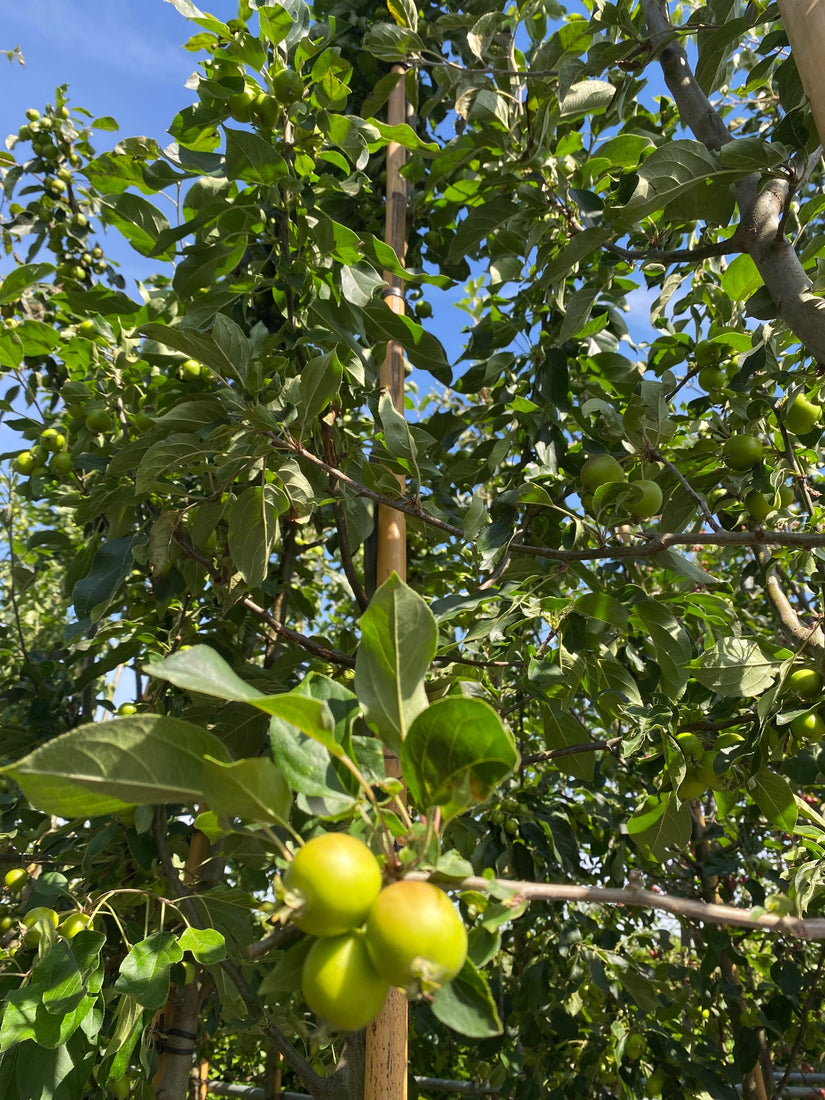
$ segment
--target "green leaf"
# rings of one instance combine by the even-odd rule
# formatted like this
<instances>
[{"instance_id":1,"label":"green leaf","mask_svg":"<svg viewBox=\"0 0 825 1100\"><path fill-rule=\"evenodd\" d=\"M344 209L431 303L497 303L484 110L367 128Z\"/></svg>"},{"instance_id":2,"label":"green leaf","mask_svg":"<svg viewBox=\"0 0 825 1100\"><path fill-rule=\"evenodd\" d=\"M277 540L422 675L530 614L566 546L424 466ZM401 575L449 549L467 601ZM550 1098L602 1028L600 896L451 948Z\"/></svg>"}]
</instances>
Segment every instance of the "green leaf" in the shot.
<instances>
[{"instance_id":1,"label":"green leaf","mask_svg":"<svg viewBox=\"0 0 825 1100\"><path fill-rule=\"evenodd\" d=\"M284 823L288 821L292 799L290 791L282 775L271 760L262 757L245 759L229 763L206 759L203 771L203 786L205 798L211 809L221 816L240 818L267 823L274 822Z\"/></svg>"},{"instance_id":2,"label":"green leaf","mask_svg":"<svg viewBox=\"0 0 825 1100\"><path fill-rule=\"evenodd\" d=\"M413 55L419 55L424 48L424 42L414 31L391 24L376 23L369 27L363 38L362 47L378 59L391 62L396 61L408 62Z\"/></svg>"},{"instance_id":3,"label":"green leaf","mask_svg":"<svg viewBox=\"0 0 825 1100\"><path fill-rule=\"evenodd\" d=\"M614 210L614 217L623 224L639 221L678 200L684 200L686 196L704 187L704 180L719 171L718 158L700 142L686 139L677 139L666 143L655 150L638 170L638 178L634 192L627 204Z\"/></svg>"},{"instance_id":4,"label":"green leaf","mask_svg":"<svg viewBox=\"0 0 825 1100\"><path fill-rule=\"evenodd\" d=\"M763 280L751 256L746 253L742 253L731 260L722 274L721 281L722 288L731 301L744 302L759 289L763 286Z\"/></svg>"},{"instance_id":5,"label":"green leaf","mask_svg":"<svg viewBox=\"0 0 825 1100\"><path fill-rule=\"evenodd\" d=\"M610 237L610 229L598 227L586 229L572 237L569 243L557 257L545 266L543 274L548 283L552 285L566 276L578 263L597 252Z\"/></svg>"},{"instance_id":6,"label":"green leaf","mask_svg":"<svg viewBox=\"0 0 825 1100\"><path fill-rule=\"evenodd\" d=\"M47 263L20 265L4 276L0 285L0 304L16 303L24 290L42 280L48 275L54 272L54 265Z\"/></svg>"},{"instance_id":7,"label":"green leaf","mask_svg":"<svg viewBox=\"0 0 825 1100\"><path fill-rule=\"evenodd\" d=\"M627 824L628 833L643 852L659 862L663 862L675 851L684 851L689 843L692 830L692 821L689 807L672 793L655 795L648 798L643 808L632 815Z\"/></svg>"},{"instance_id":8,"label":"green leaf","mask_svg":"<svg viewBox=\"0 0 825 1100\"><path fill-rule=\"evenodd\" d=\"M496 1006L486 979L468 958L458 976L451 982L437 991L432 1002L431 1009L436 1018L459 1034L478 1039L500 1035L503 1030Z\"/></svg>"},{"instance_id":9,"label":"green leaf","mask_svg":"<svg viewBox=\"0 0 825 1100\"><path fill-rule=\"evenodd\" d=\"M668 608L656 601L645 597L640 591L639 599L633 602L633 614L640 620L652 643L661 674L660 688L669 698L675 701L681 697L689 680L688 663L692 656L692 646L689 634Z\"/></svg>"},{"instance_id":10,"label":"green leaf","mask_svg":"<svg viewBox=\"0 0 825 1100\"><path fill-rule=\"evenodd\" d=\"M448 383L451 377L451 371L447 357L443 347L437 339L409 317L395 313L383 303L371 303L363 309L363 316L369 337L376 342L394 340L401 344L409 360L415 367L430 372L439 382Z\"/></svg>"},{"instance_id":11,"label":"green leaf","mask_svg":"<svg viewBox=\"0 0 825 1100\"><path fill-rule=\"evenodd\" d=\"M158 236L169 228L168 220L153 204L139 195L124 192L120 194L102 195L99 200L104 220L116 227L138 253L145 256L155 256ZM166 259L170 258L170 253L161 253L161 258Z\"/></svg>"},{"instance_id":12,"label":"green leaf","mask_svg":"<svg viewBox=\"0 0 825 1100\"><path fill-rule=\"evenodd\" d=\"M270 746L273 757L291 789L297 792L299 805L307 812L323 818L334 818L350 812L357 801L343 785L333 765L333 758L327 748L316 739L304 733L291 723L274 716L270 725Z\"/></svg>"},{"instance_id":13,"label":"green leaf","mask_svg":"<svg viewBox=\"0 0 825 1100\"><path fill-rule=\"evenodd\" d=\"M788 834L792 834L796 826L798 815L798 811L794 794L788 782L784 777L763 768L752 779L748 785L748 789L757 805L770 823Z\"/></svg>"},{"instance_id":14,"label":"green leaf","mask_svg":"<svg viewBox=\"0 0 825 1100\"><path fill-rule=\"evenodd\" d=\"M168 998L170 985L169 968L183 958L183 952L176 936L172 933L159 931L153 933L133 946L120 966L119 975L114 984L115 991L132 997L145 1008L154 1010L162 1007Z\"/></svg>"},{"instance_id":15,"label":"green leaf","mask_svg":"<svg viewBox=\"0 0 825 1100\"><path fill-rule=\"evenodd\" d=\"M471 805L486 800L492 792L517 766L518 756L514 741L491 706L482 700L460 696L449 696L435 701L415 718L401 747L402 771L414 802L423 812L439 806L445 823Z\"/></svg>"},{"instance_id":16,"label":"green leaf","mask_svg":"<svg viewBox=\"0 0 825 1100\"><path fill-rule=\"evenodd\" d=\"M189 925L179 937L179 945L182 951L190 951L198 963L205 965L210 965L224 960L227 956L225 938L218 930L211 928L196 928Z\"/></svg>"},{"instance_id":17,"label":"green leaf","mask_svg":"<svg viewBox=\"0 0 825 1100\"><path fill-rule=\"evenodd\" d=\"M559 106L561 117L567 119L603 112L617 96L619 90L608 82L594 79L572 84L560 101Z\"/></svg>"},{"instance_id":18,"label":"green leaf","mask_svg":"<svg viewBox=\"0 0 825 1100\"><path fill-rule=\"evenodd\" d=\"M269 562L278 533L277 517L280 512L285 510L285 503L272 485L249 487L233 500L229 512L229 531L228 540L229 552L236 567L250 587L258 587L268 576Z\"/></svg>"},{"instance_id":19,"label":"green leaf","mask_svg":"<svg viewBox=\"0 0 825 1100\"><path fill-rule=\"evenodd\" d=\"M307 362L300 373L301 417L301 434L305 433L308 427L326 408L329 403L338 393L343 375L343 368L337 356L337 351L334 349L326 354L314 357Z\"/></svg>"},{"instance_id":20,"label":"green leaf","mask_svg":"<svg viewBox=\"0 0 825 1100\"><path fill-rule=\"evenodd\" d=\"M760 695L770 687L778 675L779 667L778 663L764 656L758 644L745 638L730 637L723 639L690 663L689 667L697 680L706 687L725 697L751 697Z\"/></svg>"},{"instance_id":21,"label":"green leaf","mask_svg":"<svg viewBox=\"0 0 825 1100\"><path fill-rule=\"evenodd\" d=\"M246 702L262 711L291 723L308 735L319 740L333 753L340 754L341 750L332 733L334 721L329 708L324 700L313 699L296 692L265 696L244 681L234 672L223 658L208 646L198 645L174 654L161 662L149 663L144 668L147 674L166 680L181 688L226 700ZM226 754L218 754L218 759L227 759Z\"/></svg>"},{"instance_id":22,"label":"green leaf","mask_svg":"<svg viewBox=\"0 0 825 1100\"><path fill-rule=\"evenodd\" d=\"M72 592L72 600L79 620L93 622L100 618L133 569L134 563L133 553L135 548L145 543L145 536L138 535L112 539L102 545L95 555L89 573L74 585Z\"/></svg>"},{"instance_id":23,"label":"green leaf","mask_svg":"<svg viewBox=\"0 0 825 1100\"><path fill-rule=\"evenodd\" d=\"M550 750L563 749L578 745L584 745L592 740L581 722L573 715L564 710L556 702L548 701L542 708L545 745ZM572 753L554 758L553 765L564 774L586 782L592 782L594 774L595 754L591 750L578 753Z\"/></svg>"},{"instance_id":24,"label":"green leaf","mask_svg":"<svg viewBox=\"0 0 825 1100\"><path fill-rule=\"evenodd\" d=\"M203 798L202 771L205 756L228 761L228 755L222 744L214 735L182 719L149 715L137 715L81 726L44 744L6 770L20 785L31 802L43 811L71 819L121 811L128 806L138 804L184 803L191 804Z\"/></svg>"},{"instance_id":25,"label":"green leaf","mask_svg":"<svg viewBox=\"0 0 825 1100\"><path fill-rule=\"evenodd\" d=\"M425 602L394 573L375 593L361 619L362 635L356 658L355 691L364 708L367 722L390 749L397 754L412 722L427 706L424 678L436 653L438 636L435 619Z\"/></svg>"},{"instance_id":26,"label":"green leaf","mask_svg":"<svg viewBox=\"0 0 825 1100\"><path fill-rule=\"evenodd\" d=\"M516 202L502 199L499 195L495 200L471 209L467 216L458 226L451 242L448 257L449 262L455 262L473 253L477 245L502 227L510 219L521 211L521 206Z\"/></svg>"},{"instance_id":27,"label":"green leaf","mask_svg":"<svg viewBox=\"0 0 825 1100\"><path fill-rule=\"evenodd\" d=\"M283 177L287 176L289 171L287 163L271 143L254 132L231 129L226 127L226 173L228 179L268 185Z\"/></svg>"},{"instance_id":28,"label":"green leaf","mask_svg":"<svg viewBox=\"0 0 825 1100\"><path fill-rule=\"evenodd\" d=\"M417 463L417 447L405 418L395 407L391 395L385 389L379 400L379 415L384 435L384 442L391 456L406 460L409 470L420 479Z\"/></svg>"}]
</instances>

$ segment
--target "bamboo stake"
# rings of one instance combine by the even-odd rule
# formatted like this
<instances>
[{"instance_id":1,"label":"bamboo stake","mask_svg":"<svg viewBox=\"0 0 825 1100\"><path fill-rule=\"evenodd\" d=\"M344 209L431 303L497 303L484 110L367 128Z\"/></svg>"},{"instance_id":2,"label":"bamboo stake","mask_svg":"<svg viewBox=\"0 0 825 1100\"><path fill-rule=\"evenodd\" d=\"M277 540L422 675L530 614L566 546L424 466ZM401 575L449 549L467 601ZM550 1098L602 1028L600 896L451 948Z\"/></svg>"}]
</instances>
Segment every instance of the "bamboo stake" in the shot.
<instances>
[{"instance_id":1,"label":"bamboo stake","mask_svg":"<svg viewBox=\"0 0 825 1100\"><path fill-rule=\"evenodd\" d=\"M820 143L825 144L825 66L822 61L825 56L825 4L820 0L779 0L780 13L802 83L810 103Z\"/></svg>"},{"instance_id":2,"label":"bamboo stake","mask_svg":"<svg viewBox=\"0 0 825 1100\"><path fill-rule=\"evenodd\" d=\"M407 185L400 172L405 162L405 151L399 143L391 142L387 148L386 175L385 241L392 246L402 264L406 253L406 225ZM406 579L406 519L404 515L379 504L377 519L377 585L381 584L395 571L402 579ZM388 391L397 410L404 413L404 358L402 345L390 340L379 374L379 385ZM404 78L402 76L393 89L388 104L388 125L400 125L406 121L407 103ZM386 270L384 276L387 287L385 301L394 313L405 314L404 281ZM393 72L405 73L405 66L395 65ZM403 491L404 479L399 476L399 482Z\"/></svg>"},{"instance_id":3,"label":"bamboo stake","mask_svg":"<svg viewBox=\"0 0 825 1100\"><path fill-rule=\"evenodd\" d=\"M406 997L399 989L391 989L383 1010L366 1031L364 1100L407 1100L408 1046L408 1007ZM406 182L400 173L405 161L405 151L398 143L390 143L387 150L386 187L385 241L392 246L401 262L405 260L407 191ZM376 521L377 537L377 563L376 580L379 585L394 572L406 580L406 520L404 514L379 504ZM380 385L390 393L395 409L404 412L404 360L402 346L390 340L379 374ZM399 125L407 121L407 106L405 78L401 75L394 87L388 103L388 124ZM404 313L403 279L384 271L388 291L385 301L394 313ZM386 760L388 774L401 776L398 759L391 757ZM392 71L404 75L406 66L396 65ZM404 479L398 478L403 492Z\"/></svg>"}]
</instances>

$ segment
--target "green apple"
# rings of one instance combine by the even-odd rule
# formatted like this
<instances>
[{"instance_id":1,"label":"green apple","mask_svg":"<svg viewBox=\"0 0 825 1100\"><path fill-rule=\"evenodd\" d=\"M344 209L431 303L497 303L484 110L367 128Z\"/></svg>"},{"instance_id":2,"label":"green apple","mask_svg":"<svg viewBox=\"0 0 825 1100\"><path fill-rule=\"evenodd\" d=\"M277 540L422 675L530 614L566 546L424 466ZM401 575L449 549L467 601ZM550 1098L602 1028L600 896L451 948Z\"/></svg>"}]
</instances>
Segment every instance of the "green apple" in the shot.
<instances>
[{"instance_id":1,"label":"green apple","mask_svg":"<svg viewBox=\"0 0 825 1100\"><path fill-rule=\"evenodd\" d=\"M708 393L712 393L720 390L724 388L727 382L727 374L721 367L715 366L708 366L703 368L699 371L698 378L699 385Z\"/></svg>"},{"instance_id":2,"label":"green apple","mask_svg":"<svg viewBox=\"0 0 825 1100\"><path fill-rule=\"evenodd\" d=\"M43 934L44 928L49 925L56 930L59 922L58 916L54 909L43 907L34 907L22 916L22 922L26 930L23 939L24 945L28 947L37 946Z\"/></svg>"},{"instance_id":3,"label":"green apple","mask_svg":"<svg viewBox=\"0 0 825 1100\"><path fill-rule=\"evenodd\" d=\"M16 893L22 890L29 878L28 871L22 867L17 867L9 870L4 877L4 883L5 889L12 893Z\"/></svg>"},{"instance_id":4,"label":"green apple","mask_svg":"<svg viewBox=\"0 0 825 1100\"><path fill-rule=\"evenodd\" d=\"M775 510L773 502L768 496L756 489L752 489L745 497L745 506L750 516L756 521L761 523Z\"/></svg>"},{"instance_id":5,"label":"green apple","mask_svg":"<svg viewBox=\"0 0 825 1100\"><path fill-rule=\"evenodd\" d=\"M619 483L625 480L624 472L618 461L612 456L608 454L601 454L592 456L586 460L581 469L581 480L586 489L592 492L602 485L609 483Z\"/></svg>"},{"instance_id":6,"label":"green apple","mask_svg":"<svg viewBox=\"0 0 825 1100\"><path fill-rule=\"evenodd\" d=\"M795 737L806 740L821 741L825 736L825 721L818 712L814 711L806 714L799 715L792 720L790 724L791 731Z\"/></svg>"},{"instance_id":7,"label":"green apple","mask_svg":"<svg viewBox=\"0 0 825 1100\"><path fill-rule=\"evenodd\" d=\"M93 922L91 916L79 911L74 911L66 916L59 926L59 931L64 938L71 939L81 931L86 930L93 930Z\"/></svg>"},{"instance_id":8,"label":"green apple","mask_svg":"<svg viewBox=\"0 0 825 1100\"><path fill-rule=\"evenodd\" d=\"M684 732L676 735L676 741L680 748L686 759L698 762L702 757L704 750L704 746L702 740L694 733L688 732Z\"/></svg>"},{"instance_id":9,"label":"green apple","mask_svg":"<svg viewBox=\"0 0 825 1100\"><path fill-rule=\"evenodd\" d=\"M783 422L788 431L796 435L805 435L814 429L820 419L822 411L822 407L809 400L805 394L800 393L784 408Z\"/></svg>"},{"instance_id":10,"label":"green apple","mask_svg":"<svg viewBox=\"0 0 825 1100\"><path fill-rule=\"evenodd\" d=\"M820 671L810 668L798 668L791 672L786 681L787 688L803 699L813 699L822 691L823 681Z\"/></svg>"},{"instance_id":11,"label":"green apple","mask_svg":"<svg viewBox=\"0 0 825 1100\"><path fill-rule=\"evenodd\" d=\"M764 451L761 441L752 435L746 433L733 436L726 440L722 449L723 458L726 464L733 470L742 471L749 469L762 459Z\"/></svg>"},{"instance_id":12,"label":"green apple","mask_svg":"<svg viewBox=\"0 0 825 1100\"><path fill-rule=\"evenodd\" d=\"M631 483L635 495L626 502L626 507L632 516L643 519L657 515L661 511L662 501L662 491L658 484L651 480L639 480Z\"/></svg>"}]
</instances>

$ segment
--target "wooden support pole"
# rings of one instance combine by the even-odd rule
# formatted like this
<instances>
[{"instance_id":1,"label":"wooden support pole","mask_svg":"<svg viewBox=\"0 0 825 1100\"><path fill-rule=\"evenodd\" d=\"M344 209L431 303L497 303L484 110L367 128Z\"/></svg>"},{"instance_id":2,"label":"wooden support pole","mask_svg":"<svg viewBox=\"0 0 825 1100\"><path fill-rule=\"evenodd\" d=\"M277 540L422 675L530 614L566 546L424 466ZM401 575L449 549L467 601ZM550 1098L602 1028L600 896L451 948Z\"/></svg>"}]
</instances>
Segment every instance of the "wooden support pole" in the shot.
<instances>
[{"instance_id":1,"label":"wooden support pole","mask_svg":"<svg viewBox=\"0 0 825 1100\"><path fill-rule=\"evenodd\" d=\"M779 10L801 80L810 103L820 143L825 144L825 44L825 5L818 0L779 0Z\"/></svg>"},{"instance_id":2,"label":"wooden support pole","mask_svg":"<svg viewBox=\"0 0 825 1100\"><path fill-rule=\"evenodd\" d=\"M365 1059L364 1100L407 1100L408 1046L408 1006L406 998L400 990L392 989L383 1010L367 1029ZM402 264L405 260L407 191L406 181L400 173L405 161L405 150L395 142L387 148L385 239L393 248ZM394 572L406 580L406 524L404 514L379 504L377 516L377 564L376 579L379 586ZM397 410L404 412L404 359L402 346L391 340L379 373L380 386L389 392ZM408 120L404 65L393 69L400 75L388 102L388 124L397 126ZM384 275L389 293L385 296L388 307L397 313L405 312L403 280L386 271ZM387 773L400 776L399 762L393 757L387 759Z\"/></svg>"}]
</instances>

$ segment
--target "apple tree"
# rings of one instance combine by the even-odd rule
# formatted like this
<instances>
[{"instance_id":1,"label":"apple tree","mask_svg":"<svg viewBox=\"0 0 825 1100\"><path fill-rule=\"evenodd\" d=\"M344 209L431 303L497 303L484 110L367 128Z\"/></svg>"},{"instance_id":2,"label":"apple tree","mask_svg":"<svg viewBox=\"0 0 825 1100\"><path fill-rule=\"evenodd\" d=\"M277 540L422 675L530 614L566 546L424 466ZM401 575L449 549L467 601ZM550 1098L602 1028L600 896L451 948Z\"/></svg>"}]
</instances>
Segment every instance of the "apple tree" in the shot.
<instances>
[{"instance_id":1,"label":"apple tree","mask_svg":"<svg viewBox=\"0 0 825 1100\"><path fill-rule=\"evenodd\" d=\"M824 346L822 150L800 70L805 15L770 3L658 4L469 3L246 2L228 22L177 0L195 68L164 142L152 134L95 149L115 121L91 118L60 85L51 102L31 108L0 156L3 180L0 351L3 415L22 442L3 457L2 766L0 1095L25 1098L207 1097L209 1080L351 1100L365 1095L364 1029L408 992L410 1089L431 1097L440 1080L479 1082L499 1096L771 1098L821 1063L825 758L821 433ZM112 254L117 235L147 274L126 280Z\"/></svg>"}]
</instances>

